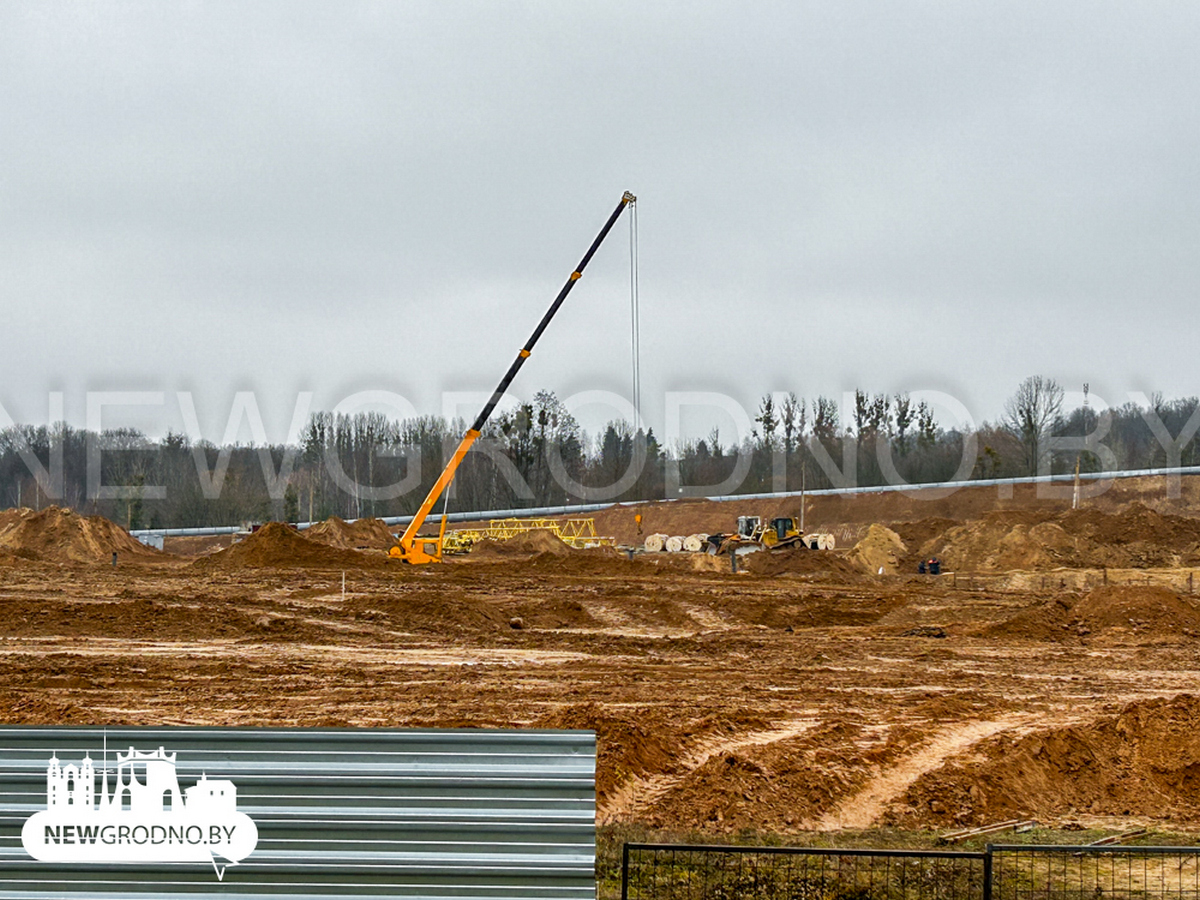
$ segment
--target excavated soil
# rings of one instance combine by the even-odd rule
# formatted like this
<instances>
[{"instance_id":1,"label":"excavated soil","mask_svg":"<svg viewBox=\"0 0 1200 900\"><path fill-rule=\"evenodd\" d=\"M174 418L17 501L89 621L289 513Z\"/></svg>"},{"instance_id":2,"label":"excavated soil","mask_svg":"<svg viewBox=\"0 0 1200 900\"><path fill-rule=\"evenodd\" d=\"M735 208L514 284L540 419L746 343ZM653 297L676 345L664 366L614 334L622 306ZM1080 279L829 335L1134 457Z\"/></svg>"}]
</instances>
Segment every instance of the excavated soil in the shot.
<instances>
[{"instance_id":1,"label":"excavated soil","mask_svg":"<svg viewBox=\"0 0 1200 900\"><path fill-rule=\"evenodd\" d=\"M909 549L896 532L880 524L871 524L863 537L853 548L850 555L851 560L870 573L883 574L896 574Z\"/></svg>"},{"instance_id":2,"label":"excavated soil","mask_svg":"<svg viewBox=\"0 0 1200 900\"><path fill-rule=\"evenodd\" d=\"M307 537L290 527L280 523L269 523L242 541L226 549L203 557L192 564L198 569L234 569L250 567L284 567L343 568L380 567L388 562L387 556L339 548Z\"/></svg>"},{"instance_id":3,"label":"excavated soil","mask_svg":"<svg viewBox=\"0 0 1200 900\"><path fill-rule=\"evenodd\" d=\"M754 574L774 576L794 574L799 575L819 575L825 577L837 577L854 580L860 573L854 562L837 552L813 551L800 546L781 550L756 552L740 557L739 566ZM728 558L708 557L717 562L716 568L723 569L729 567Z\"/></svg>"},{"instance_id":4,"label":"excavated soil","mask_svg":"<svg viewBox=\"0 0 1200 900\"><path fill-rule=\"evenodd\" d=\"M304 531L303 535L309 539L341 549L359 550L372 549L387 551L396 543L396 538L384 522L378 519L359 519L349 522L335 516L314 525Z\"/></svg>"},{"instance_id":5,"label":"excavated soil","mask_svg":"<svg viewBox=\"0 0 1200 900\"><path fill-rule=\"evenodd\" d=\"M726 557L571 550L548 534L531 534L436 566L410 567L389 560L379 545L363 552L336 544L360 540L345 524L327 523L327 544L277 524L198 559L143 549L117 527L59 511L0 513L0 722L28 724L510 726L590 728L598 732L598 819L712 833L870 827L943 828L1034 816L1045 823L1146 821L1200 827L1200 609L1192 566L1200 534L1188 503L1200 503L1195 480L1186 479L1182 501L1156 500L1145 485L1074 512L1035 498L941 498L923 503L910 497L822 498L824 522L847 550L749 553L734 574ZM682 502L643 507L651 529L677 533L721 530L735 506ZM916 560L936 552L952 575L917 576ZM137 565L110 566L111 545Z\"/></svg>"},{"instance_id":6,"label":"excavated soil","mask_svg":"<svg viewBox=\"0 0 1200 900\"><path fill-rule=\"evenodd\" d=\"M1200 635L1200 605L1194 597L1182 596L1162 587L1133 584L1099 588L1081 596L1065 592L1053 599L1021 612L1006 621L989 626L981 632L991 638L1019 640L1067 640L1073 638L1089 638L1094 641L1109 638L1128 640L1190 642Z\"/></svg>"},{"instance_id":7,"label":"excavated soil","mask_svg":"<svg viewBox=\"0 0 1200 900\"><path fill-rule=\"evenodd\" d=\"M522 533L502 541L487 539L482 540L473 545L467 558L476 561L519 556L528 556L545 553L555 556L567 556L577 552L550 531L538 529Z\"/></svg>"},{"instance_id":8,"label":"excavated soil","mask_svg":"<svg viewBox=\"0 0 1200 900\"><path fill-rule=\"evenodd\" d=\"M0 515L0 548L11 556L28 559L45 559L63 563L111 563L112 554L137 559L150 559L159 555L156 551L140 543L125 530L102 517L80 515L69 509L50 507L39 512L26 509L6 511Z\"/></svg>"},{"instance_id":9,"label":"excavated soil","mask_svg":"<svg viewBox=\"0 0 1200 900\"><path fill-rule=\"evenodd\" d=\"M1092 509L1060 512L1051 516L1027 510L989 512L981 521L958 524L930 537L921 546L918 556L939 555L947 568L985 572L1050 569L1057 567L1172 567L1200 565L1200 520L1157 512L1136 502L1121 512L1107 513Z\"/></svg>"},{"instance_id":10,"label":"excavated soil","mask_svg":"<svg viewBox=\"0 0 1200 900\"><path fill-rule=\"evenodd\" d=\"M1153 818L1195 822L1200 792L1200 736L1194 726L1200 713L1200 697L1184 694L1165 699L1141 700L1127 705L1115 714L1052 728L1039 728L1023 735L997 735L980 744L973 754L950 761L915 780L885 818L888 824L903 825L912 823L968 826L1014 817L1054 818L1063 814L1119 817L1136 815L1156 805Z\"/></svg>"}]
</instances>

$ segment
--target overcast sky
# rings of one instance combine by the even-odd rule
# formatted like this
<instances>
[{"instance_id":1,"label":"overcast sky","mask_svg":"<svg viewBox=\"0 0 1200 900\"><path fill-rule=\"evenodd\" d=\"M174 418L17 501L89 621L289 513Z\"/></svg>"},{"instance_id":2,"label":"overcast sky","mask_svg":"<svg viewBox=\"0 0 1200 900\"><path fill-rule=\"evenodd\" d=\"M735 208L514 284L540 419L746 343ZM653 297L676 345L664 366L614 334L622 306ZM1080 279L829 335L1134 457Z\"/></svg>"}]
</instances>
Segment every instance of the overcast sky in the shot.
<instances>
[{"instance_id":1,"label":"overcast sky","mask_svg":"<svg viewBox=\"0 0 1200 900\"><path fill-rule=\"evenodd\" d=\"M65 391L68 418L82 424L87 391L165 391L164 407L105 411L105 425L136 424L155 434L182 424L175 392L192 390L205 438L220 440L236 391L254 391L274 439L283 440L299 391L327 410L360 390L396 392L422 413L442 413L445 392L490 392L625 189L638 195L643 385L647 421L662 433L666 392L719 392L752 408L764 392L945 391L977 419L995 419L1022 378L1040 373L1117 405L1132 391L1200 394L1194 320L1200 287L1200 4L1143 2L509 3L412 2L66 3L0 1L0 404L18 421L45 422L48 391ZM516 394L630 391L629 230L621 221L513 386ZM689 411L684 430L706 430L705 412ZM589 426L607 416L595 407L579 414ZM467 397L460 414L473 416L481 400Z\"/></svg>"}]
</instances>

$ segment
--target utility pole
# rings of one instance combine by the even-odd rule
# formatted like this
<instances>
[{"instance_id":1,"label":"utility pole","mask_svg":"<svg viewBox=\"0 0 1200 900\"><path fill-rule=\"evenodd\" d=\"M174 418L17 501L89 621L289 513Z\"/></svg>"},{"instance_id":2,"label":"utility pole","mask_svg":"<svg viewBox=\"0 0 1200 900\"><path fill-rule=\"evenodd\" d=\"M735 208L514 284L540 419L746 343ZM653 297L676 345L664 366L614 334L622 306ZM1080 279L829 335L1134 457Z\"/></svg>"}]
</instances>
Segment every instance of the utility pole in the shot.
<instances>
[{"instance_id":1,"label":"utility pole","mask_svg":"<svg viewBox=\"0 0 1200 900\"><path fill-rule=\"evenodd\" d=\"M1078 452L1074 473L1074 479L1072 505L1072 510L1078 509L1080 497L1080 469L1081 465L1082 449ZM1083 388L1083 428L1087 430L1090 426L1090 417L1088 416L1089 406L1089 383L1084 383Z\"/></svg>"},{"instance_id":2,"label":"utility pole","mask_svg":"<svg viewBox=\"0 0 1200 900\"><path fill-rule=\"evenodd\" d=\"M801 489L800 496L801 502L799 530L802 535L805 531L805 513L806 499L805 495L806 483L807 457L802 451L801 464Z\"/></svg>"}]
</instances>

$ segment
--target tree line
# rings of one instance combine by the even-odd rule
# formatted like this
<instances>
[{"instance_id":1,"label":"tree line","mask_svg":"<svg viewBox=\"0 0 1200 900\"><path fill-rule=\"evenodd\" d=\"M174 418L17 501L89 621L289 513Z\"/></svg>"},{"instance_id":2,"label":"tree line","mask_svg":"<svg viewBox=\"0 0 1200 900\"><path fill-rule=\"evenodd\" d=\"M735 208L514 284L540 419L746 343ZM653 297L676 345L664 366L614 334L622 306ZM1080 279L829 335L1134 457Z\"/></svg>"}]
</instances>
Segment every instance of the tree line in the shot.
<instances>
[{"instance_id":1,"label":"tree line","mask_svg":"<svg viewBox=\"0 0 1200 900\"><path fill-rule=\"evenodd\" d=\"M727 494L809 490L906 483L925 484L961 480L1189 465L1199 464L1200 399L1165 400L1160 394L1099 412L1086 403L1064 410L1064 390L1052 379L1031 376L1019 385L996 423L942 426L931 402L904 394L875 394L859 390L841 399L820 396L807 400L792 393L763 396L753 416L750 433L733 440L714 428L707 436L664 446L655 434L619 420L610 422L598 436L588 436L553 392L541 391L530 402L495 416L464 461L440 511L488 510ZM61 505L108 517L130 528L203 527L271 520L314 521L329 517L400 516L415 512L465 432L466 422L429 416L397 421L373 412L344 415L312 413L297 444L268 446L216 445L171 432L157 441L132 428L95 433L58 423L48 426L15 425L0 432L0 507Z\"/></svg>"}]
</instances>

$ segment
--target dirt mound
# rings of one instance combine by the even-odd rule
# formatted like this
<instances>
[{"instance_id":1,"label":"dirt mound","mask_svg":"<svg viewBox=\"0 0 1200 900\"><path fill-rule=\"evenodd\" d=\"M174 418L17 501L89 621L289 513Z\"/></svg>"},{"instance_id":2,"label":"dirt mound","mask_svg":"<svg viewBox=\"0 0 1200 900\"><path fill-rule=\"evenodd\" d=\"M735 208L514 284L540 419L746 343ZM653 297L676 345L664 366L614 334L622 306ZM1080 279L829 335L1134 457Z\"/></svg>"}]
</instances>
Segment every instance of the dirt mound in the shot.
<instances>
[{"instance_id":1,"label":"dirt mound","mask_svg":"<svg viewBox=\"0 0 1200 900\"><path fill-rule=\"evenodd\" d=\"M140 543L124 529L105 518L97 516L82 516L69 509L50 507L37 513L27 509L8 511L0 520L0 546L18 556L60 562L109 563L114 552L123 557L148 558L158 557L158 552Z\"/></svg>"},{"instance_id":2,"label":"dirt mound","mask_svg":"<svg viewBox=\"0 0 1200 900\"><path fill-rule=\"evenodd\" d=\"M396 538L382 520L371 518L359 519L349 522L335 516L307 528L302 534L309 539L342 549L375 549L387 551L396 543Z\"/></svg>"},{"instance_id":3,"label":"dirt mound","mask_svg":"<svg viewBox=\"0 0 1200 900\"><path fill-rule=\"evenodd\" d=\"M947 568L965 571L1041 570L1058 567L1155 567L1189 565L1200 561L1200 520L1159 513L1139 503L1133 503L1117 513L1108 513L1093 509L1066 511L1048 515L1034 510L1007 510L990 513L980 520L957 525L926 541L920 555L939 555Z\"/></svg>"},{"instance_id":4,"label":"dirt mound","mask_svg":"<svg viewBox=\"0 0 1200 900\"><path fill-rule=\"evenodd\" d=\"M861 574L857 567L843 555L834 551L811 550L804 548L792 548L778 551L767 550L748 554L739 558L739 566L754 574L772 576L793 574L834 576L839 580L856 580ZM727 571L731 568L727 557L707 557L719 561L721 570Z\"/></svg>"},{"instance_id":5,"label":"dirt mound","mask_svg":"<svg viewBox=\"0 0 1200 900\"><path fill-rule=\"evenodd\" d=\"M896 532L908 549L914 568L919 556L915 553L926 543L944 534L952 528L964 524L960 520L938 517L933 517L911 522L892 522L889 527Z\"/></svg>"},{"instance_id":6,"label":"dirt mound","mask_svg":"<svg viewBox=\"0 0 1200 900\"><path fill-rule=\"evenodd\" d=\"M871 573L895 574L907 552L908 548L897 533L882 525L872 524L868 529L867 533L851 550L850 559L859 566Z\"/></svg>"},{"instance_id":7,"label":"dirt mound","mask_svg":"<svg viewBox=\"0 0 1200 900\"><path fill-rule=\"evenodd\" d=\"M1130 635L1160 640L1183 639L1200 633L1200 606L1190 600L1162 587L1142 585L1115 585L1094 590L1081 599L1058 597L1025 610L1006 620L983 629L982 634L990 638L1040 640L1060 640L1068 636L1088 637Z\"/></svg>"},{"instance_id":8,"label":"dirt mound","mask_svg":"<svg viewBox=\"0 0 1200 900\"><path fill-rule=\"evenodd\" d=\"M1022 521L1014 522L1012 513L996 514L981 523L969 523L950 530L943 539L935 539L929 553L923 548L922 555L939 555L945 566L953 570L975 570L990 571L1044 569L1066 564L1078 558L1077 545L1058 524L1044 522L1032 525Z\"/></svg>"},{"instance_id":9,"label":"dirt mound","mask_svg":"<svg viewBox=\"0 0 1200 900\"><path fill-rule=\"evenodd\" d=\"M1071 608L1069 626L1098 631L1117 628L1163 635L1194 634L1200 629L1200 610L1195 603L1161 587L1125 585L1101 588L1091 592Z\"/></svg>"},{"instance_id":10,"label":"dirt mound","mask_svg":"<svg viewBox=\"0 0 1200 900\"><path fill-rule=\"evenodd\" d=\"M513 537L504 542L509 547L517 552L540 553L547 553L564 556L571 553L572 549L559 538L549 531L541 530L533 530Z\"/></svg>"},{"instance_id":11,"label":"dirt mound","mask_svg":"<svg viewBox=\"0 0 1200 900\"><path fill-rule=\"evenodd\" d=\"M283 523L269 523L241 542L229 548L197 560L191 565L201 568L286 567L342 568L380 567L388 563L384 556L337 548L308 538Z\"/></svg>"},{"instance_id":12,"label":"dirt mound","mask_svg":"<svg viewBox=\"0 0 1200 900\"><path fill-rule=\"evenodd\" d=\"M673 743L660 728L653 727L647 719L652 710L625 709L618 712L593 703L571 705L552 713L535 722L536 727L547 728L593 730L597 736L597 801L602 804L626 778L662 772L672 767L675 754Z\"/></svg>"},{"instance_id":13,"label":"dirt mound","mask_svg":"<svg viewBox=\"0 0 1200 900\"><path fill-rule=\"evenodd\" d=\"M521 533L503 541L496 541L485 539L476 543L471 550L469 556L475 559L483 559L512 556L526 556L547 553L557 556L567 556L574 552L572 548L548 530L539 529Z\"/></svg>"},{"instance_id":14,"label":"dirt mound","mask_svg":"<svg viewBox=\"0 0 1200 900\"><path fill-rule=\"evenodd\" d=\"M350 598L345 607L361 620L380 624L390 630L442 636L490 634L509 631L512 613L499 605L454 589L442 589L435 592L404 593L398 596L378 595Z\"/></svg>"},{"instance_id":15,"label":"dirt mound","mask_svg":"<svg viewBox=\"0 0 1200 900\"><path fill-rule=\"evenodd\" d=\"M860 722L841 722L818 727L796 737L732 748L712 755L668 790L648 816L648 824L660 827L689 828L728 833L748 828L784 832L797 830L805 821L817 818L862 784L878 758L860 747L865 738Z\"/></svg>"},{"instance_id":16,"label":"dirt mound","mask_svg":"<svg viewBox=\"0 0 1200 900\"><path fill-rule=\"evenodd\" d=\"M22 507L0 510L0 536L25 518L35 514L32 509Z\"/></svg>"},{"instance_id":17,"label":"dirt mound","mask_svg":"<svg viewBox=\"0 0 1200 900\"><path fill-rule=\"evenodd\" d=\"M37 600L11 599L6 602L7 634L38 638L55 637L103 637L115 634L154 635L156 640L177 640L182 641L264 639L280 643L299 640L318 642L331 640L330 632L320 624L306 621L304 617L281 611L229 603L212 604L187 600L181 601L163 592L154 596L137 596L138 590L129 589L111 599L63 607L49 607ZM41 686L50 687L58 683L52 680Z\"/></svg>"},{"instance_id":18,"label":"dirt mound","mask_svg":"<svg viewBox=\"0 0 1200 900\"><path fill-rule=\"evenodd\" d=\"M1156 542L1173 547L1186 547L1200 542L1200 520L1160 513L1139 502L1134 502L1115 513L1106 513L1091 509L1070 511L1060 516L1063 527L1071 533L1087 537L1096 542L1111 545L1127 545L1148 542Z\"/></svg>"},{"instance_id":19,"label":"dirt mound","mask_svg":"<svg viewBox=\"0 0 1200 900\"><path fill-rule=\"evenodd\" d=\"M915 824L971 825L1030 816L1045 821L1082 812L1097 815L1142 816L1154 819L1193 822L1200 820L1200 734L1193 725L1200 714L1200 697L1182 695L1166 700L1148 700L1129 705L1117 715L1015 738L1000 735L972 748L972 752L920 777L884 817L887 824L909 827Z\"/></svg>"},{"instance_id":20,"label":"dirt mound","mask_svg":"<svg viewBox=\"0 0 1200 900\"><path fill-rule=\"evenodd\" d=\"M36 556L36 554L29 553L29 551L25 551L29 556L18 556L18 554L6 549L5 547L0 547L0 566L10 569L16 566L25 564L31 556Z\"/></svg>"},{"instance_id":21,"label":"dirt mound","mask_svg":"<svg viewBox=\"0 0 1200 900\"><path fill-rule=\"evenodd\" d=\"M1067 625L1071 607L1071 599L1058 597L1024 610L1009 618L989 625L980 631L983 636L990 639L1005 640L1030 640L1034 641L1061 640L1069 634Z\"/></svg>"}]
</instances>

